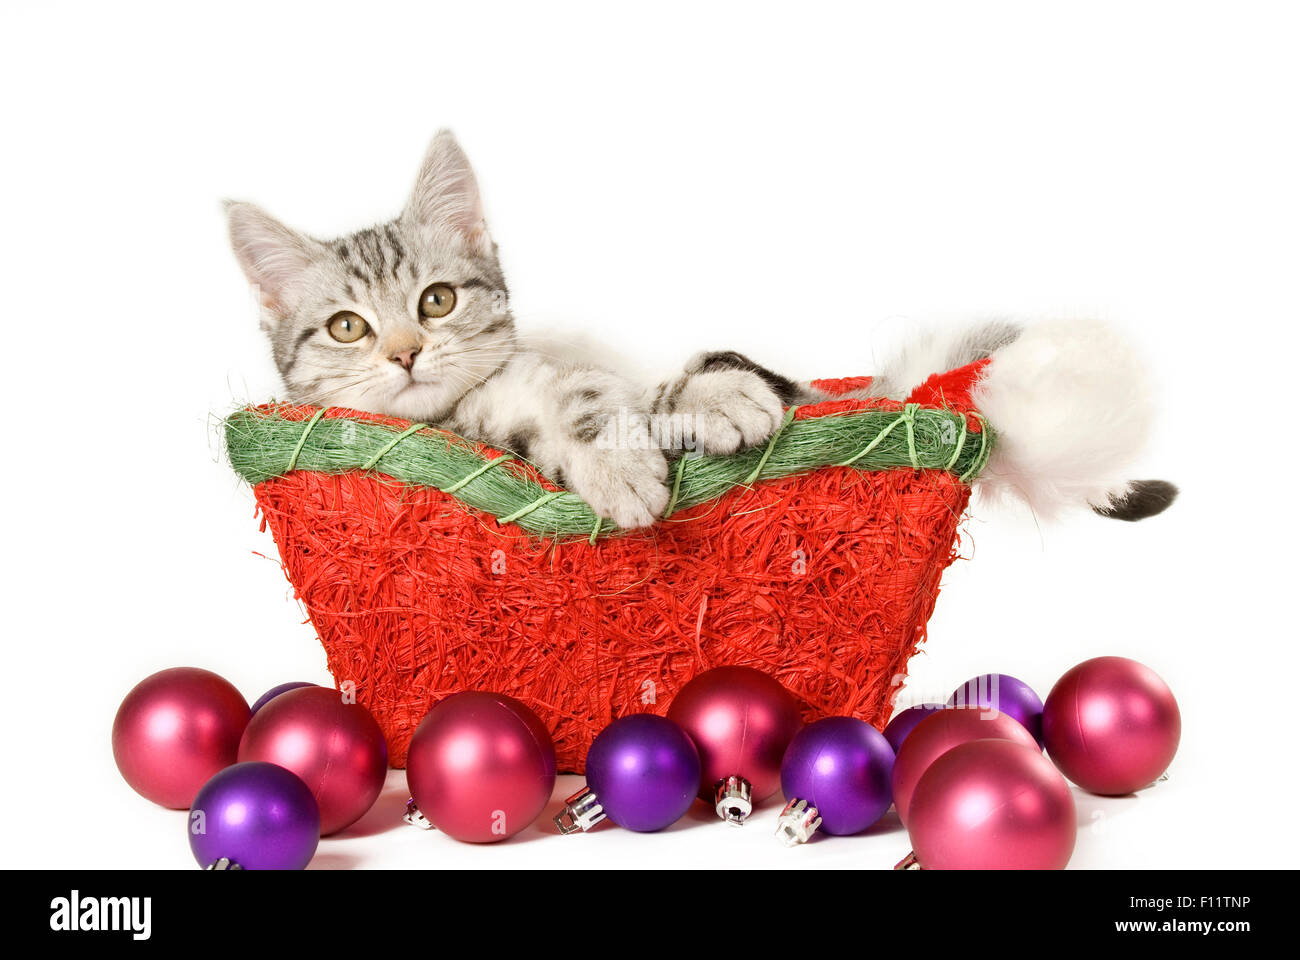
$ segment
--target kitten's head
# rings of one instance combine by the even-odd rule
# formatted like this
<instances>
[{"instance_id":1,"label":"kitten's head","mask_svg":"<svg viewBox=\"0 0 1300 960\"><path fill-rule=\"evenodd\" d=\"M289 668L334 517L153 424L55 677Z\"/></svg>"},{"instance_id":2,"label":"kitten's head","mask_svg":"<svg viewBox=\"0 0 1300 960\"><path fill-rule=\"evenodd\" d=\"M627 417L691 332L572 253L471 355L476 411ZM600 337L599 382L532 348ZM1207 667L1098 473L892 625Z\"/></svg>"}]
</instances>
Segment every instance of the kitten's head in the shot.
<instances>
[{"instance_id":1,"label":"kitten's head","mask_svg":"<svg viewBox=\"0 0 1300 960\"><path fill-rule=\"evenodd\" d=\"M419 420L435 420L447 414L464 393L499 368L512 350L514 333L496 250L484 223L478 188L465 155L450 133L443 130L432 140L407 207L396 220L331 241L321 241L296 232L249 203L227 204L231 240L238 262L258 292L275 360L291 399L304 403L349 407Z\"/></svg>"}]
</instances>

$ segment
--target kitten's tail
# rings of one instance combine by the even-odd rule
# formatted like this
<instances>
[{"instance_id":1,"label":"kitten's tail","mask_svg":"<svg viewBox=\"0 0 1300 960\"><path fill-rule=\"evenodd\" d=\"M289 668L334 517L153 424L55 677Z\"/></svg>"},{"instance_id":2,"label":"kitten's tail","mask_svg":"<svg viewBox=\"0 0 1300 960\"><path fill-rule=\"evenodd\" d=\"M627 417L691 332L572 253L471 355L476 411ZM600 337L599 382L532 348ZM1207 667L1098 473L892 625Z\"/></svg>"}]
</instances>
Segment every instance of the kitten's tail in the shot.
<instances>
[{"instance_id":1,"label":"kitten's tail","mask_svg":"<svg viewBox=\"0 0 1300 960\"><path fill-rule=\"evenodd\" d=\"M1072 507L1086 506L1105 517L1134 521L1160 513L1172 503L1179 491L1166 481L1131 481L1129 469L1145 446L1154 412L1146 370L1131 345L1108 327L1098 322L1055 322L1023 327L1001 321L918 338L884 368L871 393L901 398L932 373L956 368L986 357L990 359L972 393L976 407L996 429L998 443L976 485L985 497L1022 499L1039 517L1053 517Z\"/></svg>"}]
</instances>

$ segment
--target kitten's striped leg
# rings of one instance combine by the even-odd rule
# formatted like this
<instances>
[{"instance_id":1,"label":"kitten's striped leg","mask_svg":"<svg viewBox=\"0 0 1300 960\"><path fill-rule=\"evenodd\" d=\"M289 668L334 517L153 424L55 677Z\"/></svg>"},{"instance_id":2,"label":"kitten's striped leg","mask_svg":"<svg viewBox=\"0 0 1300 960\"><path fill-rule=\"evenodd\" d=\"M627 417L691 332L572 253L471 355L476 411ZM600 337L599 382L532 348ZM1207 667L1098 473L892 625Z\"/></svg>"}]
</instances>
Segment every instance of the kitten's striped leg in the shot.
<instances>
[{"instance_id":1,"label":"kitten's striped leg","mask_svg":"<svg viewBox=\"0 0 1300 960\"><path fill-rule=\"evenodd\" d=\"M686 365L680 376L659 386L652 407L657 414L683 418L685 430L693 428L696 448L706 454L725 455L765 442L781 424L784 406L809 400L813 391L806 387L763 367L736 351L698 353Z\"/></svg>"},{"instance_id":2,"label":"kitten's striped leg","mask_svg":"<svg viewBox=\"0 0 1300 960\"><path fill-rule=\"evenodd\" d=\"M465 404L461 415L477 425L476 437L486 438L529 460L554 481L582 497L601 517L627 529L652 525L668 504L667 464L663 450L653 442L644 394L637 385L603 370L534 355L517 358L504 373Z\"/></svg>"}]
</instances>

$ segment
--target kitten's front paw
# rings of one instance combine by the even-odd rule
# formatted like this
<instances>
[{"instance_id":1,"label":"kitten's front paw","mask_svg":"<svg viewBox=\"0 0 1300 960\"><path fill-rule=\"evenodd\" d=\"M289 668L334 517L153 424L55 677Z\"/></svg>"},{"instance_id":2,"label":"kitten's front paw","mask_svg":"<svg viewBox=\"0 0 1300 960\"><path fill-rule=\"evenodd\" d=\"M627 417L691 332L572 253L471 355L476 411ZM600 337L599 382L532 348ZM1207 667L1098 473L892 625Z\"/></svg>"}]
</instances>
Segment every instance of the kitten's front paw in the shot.
<instances>
[{"instance_id":1,"label":"kitten's front paw","mask_svg":"<svg viewBox=\"0 0 1300 960\"><path fill-rule=\"evenodd\" d=\"M632 529L651 525L662 515L667 506L670 493L666 483L668 467L663 451L656 449L604 449L589 447L574 456L564 471L570 489L581 497L603 518L611 520L621 528Z\"/></svg>"},{"instance_id":2,"label":"kitten's front paw","mask_svg":"<svg viewBox=\"0 0 1300 960\"><path fill-rule=\"evenodd\" d=\"M693 414L696 446L701 453L713 455L726 455L764 442L776 431L783 419L782 403L776 392L757 374L741 369L728 369L693 374L676 400L676 410Z\"/></svg>"}]
</instances>

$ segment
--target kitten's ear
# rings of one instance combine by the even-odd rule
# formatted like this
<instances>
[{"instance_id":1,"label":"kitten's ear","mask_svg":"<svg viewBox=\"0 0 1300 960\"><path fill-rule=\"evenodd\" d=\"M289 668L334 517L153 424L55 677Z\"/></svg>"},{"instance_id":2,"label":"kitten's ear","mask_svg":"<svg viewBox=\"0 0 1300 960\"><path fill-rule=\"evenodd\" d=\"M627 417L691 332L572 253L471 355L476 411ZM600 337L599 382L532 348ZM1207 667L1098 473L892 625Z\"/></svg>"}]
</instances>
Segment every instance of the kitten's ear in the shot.
<instances>
[{"instance_id":1,"label":"kitten's ear","mask_svg":"<svg viewBox=\"0 0 1300 960\"><path fill-rule=\"evenodd\" d=\"M299 281L312 262L318 243L286 226L253 204L226 200L225 206L232 248L239 263L250 283L258 289L261 303L271 313L282 316L292 310Z\"/></svg>"},{"instance_id":2,"label":"kitten's ear","mask_svg":"<svg viewBox=\"0 0 1300 960\"><path fill-rule=\"evenodd\" d=\"M437 133L428 147L405 213L421 226L448 231L463 244L471 254L481 256L490 253L492 245L486 228L478 185L466 155L448 129Z\"/></svg>"}]
</instances>

